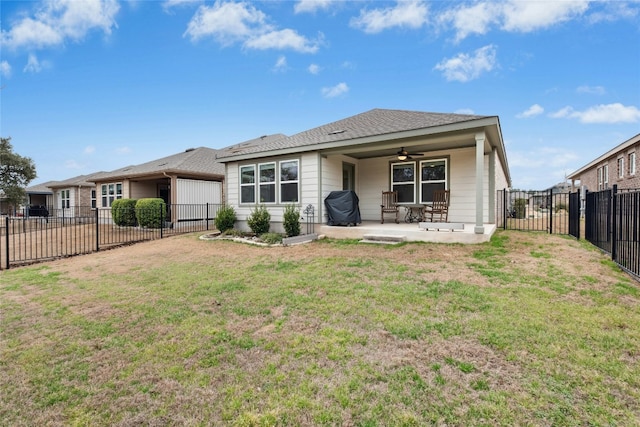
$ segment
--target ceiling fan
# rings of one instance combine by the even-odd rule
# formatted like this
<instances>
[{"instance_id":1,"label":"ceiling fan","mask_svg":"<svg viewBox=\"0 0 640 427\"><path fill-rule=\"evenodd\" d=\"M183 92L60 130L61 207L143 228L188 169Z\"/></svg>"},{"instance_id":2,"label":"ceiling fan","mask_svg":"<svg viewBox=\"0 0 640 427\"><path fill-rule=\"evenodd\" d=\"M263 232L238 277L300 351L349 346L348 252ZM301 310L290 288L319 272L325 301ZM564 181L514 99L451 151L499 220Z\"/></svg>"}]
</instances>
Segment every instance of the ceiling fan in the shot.
<instances>
[{"instance_id":1,"label":"ceiling fan","mask_svg":"<svg viewBox=\"0 0 640 427\"><path fill-rule=\"evenodd\" d=\"M409 160L413 158L413 156L422 156L425 154L421 153L411 153L407 151L406 151L404 147L400 147L402 148L396 153L397 159L402 161L407 160Z\"/></svg>"}]
</instances>

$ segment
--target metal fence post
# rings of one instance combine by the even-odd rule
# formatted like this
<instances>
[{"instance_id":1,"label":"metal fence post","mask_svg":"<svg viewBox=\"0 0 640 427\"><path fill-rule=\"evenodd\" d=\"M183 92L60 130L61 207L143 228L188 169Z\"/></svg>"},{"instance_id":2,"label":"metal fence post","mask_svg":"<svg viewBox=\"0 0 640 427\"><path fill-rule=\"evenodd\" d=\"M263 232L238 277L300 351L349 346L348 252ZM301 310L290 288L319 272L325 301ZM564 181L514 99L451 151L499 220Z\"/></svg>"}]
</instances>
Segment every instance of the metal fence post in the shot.
<instances>
[{"instance_id":1,"label":"metal fence post","mask_svg":"<svg viewBox=\"0 0 640 427\"><path fill-rule=\"evenodd\" d=\"M5 233L6 253L5 251L6 259L6 269L8 270L10 267L9 260L10 262L9 251L9 245L10 241L9 234L9 227L10 217L11 216L7 215L5 223Z\"/></svg>"},{"instance_id":2,"label":"metal fence post","mask_svg":"<svg viewBox=\"0 0 640 427\"><path fill-rule=\"evenodd\" d=\"M548 206L548 215L549 221L548 219L549 229L549 233L553 235L553 216L554 204L553 193L551 189L549 189L549 193L548 198L549 201Z\"/></svg>"},{"instance_id":3,"label":"metal fence post","mask_svg":"<svg viewBox=\"0 0 640 427\"><path fill-rule=\"evenodd\" d=\"M165 214L164 216L165 210L165 205L166 204L162 203L160 205L160 215L161 219L160 226L160 239L164 238L163 237L163 231L165 224Z\"/></svg>"},{"instance_id":4,"label":"metal fence post","mask_svg":"<svg viewBox=\"0 0 640 427\"><path fill-rule=\"evenodd\" d=\"M502 211L503 229L506 230L507 228L507 217L508 219L507 212L507 190L506 188L502 190L503 196L503 207Z\"/></svg>"},{"instance_id":5,"label":"metal fence post","mask_svg":"<svg viewBox=\"0 0 640 427\"><path fill-rule=\"evenodd\" d=\"M610 216L609 220L611 225L611 256L614 261L617 259L617 184L614 184L611 193L610 207L611 206L610 212Z\"/></svg>"},{"instance_id":6,"label":"metal fence post","mask_svg":"<svg viewBox=\"0 0 640 427\"><path fill-rule=\"evenodd\" d=\"M95 249L96 247L96 252L98 252L100 248L99 247L100 236L99 225L99 210L97 207L95 210L95 221L96 227L95 225L96 237L96 244Z\"/></svg>"},{"instance_id":7,"label":"metal fence post","mask_svg":"<svg viewBox=\"0 0 640 427\"><path fill-rule=\"evenodd\" d=\"M209 228L209 204L207 201L206 206L206 220L205 218L206 225L206 229L208 232Z\"/></svg>"}]
</instances>

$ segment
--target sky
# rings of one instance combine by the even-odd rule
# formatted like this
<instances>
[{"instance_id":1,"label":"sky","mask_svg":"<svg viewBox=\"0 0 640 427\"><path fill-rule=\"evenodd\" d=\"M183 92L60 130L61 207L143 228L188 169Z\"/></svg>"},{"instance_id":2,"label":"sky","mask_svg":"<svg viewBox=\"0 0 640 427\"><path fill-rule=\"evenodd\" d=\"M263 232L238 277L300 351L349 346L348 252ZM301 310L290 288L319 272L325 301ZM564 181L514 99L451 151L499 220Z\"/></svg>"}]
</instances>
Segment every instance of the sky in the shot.
<instances>
[{"instance_id":1,"label":"sky","mask_svg":"<svg viewBox=\"0 0 640 427\"><path fill-rule=\"evenodd\" d=\"M376 108L499 116L514 189L545 189L565 180L565 176L640 132L640 1L364 1L314 0L247 2L236 1L170 0L162 1L98 0L0 1L0 137L10 137L15 153L34 159L38 175L32 185L142 163L197 147L221 148L274 132L290 135Z\"/></svg>"}]
</instances>

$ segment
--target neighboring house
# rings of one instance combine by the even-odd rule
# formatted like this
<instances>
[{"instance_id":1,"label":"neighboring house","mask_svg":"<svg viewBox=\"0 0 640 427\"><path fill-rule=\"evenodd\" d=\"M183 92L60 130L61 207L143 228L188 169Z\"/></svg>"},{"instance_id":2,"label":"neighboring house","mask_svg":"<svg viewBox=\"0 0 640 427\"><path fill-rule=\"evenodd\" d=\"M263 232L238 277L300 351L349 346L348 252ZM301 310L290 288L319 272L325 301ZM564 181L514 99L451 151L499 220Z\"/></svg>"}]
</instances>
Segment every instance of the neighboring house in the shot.
<instances>
[{"instance_id":1,"label":"neighboring house","mask_svg":"<svg viewBox=\"0 0 640 427\"><path fill-rule=\"evenodd\" d=\"M398 190L400 205L427 204L431 202L434 189L447 189L451 191L449 222L473 223L475 233L484 234L486 224L495 224L496 190L510 187L511 180L498 117L379 109L370 111L299 133L293 136L273 135L257 144L255 140L219 151L218 160L226 165L225 189L228 203L234 207L241 227L246 227L246 220L257 203L264 203L271 214L272 222L281 224L286 204L295 204L302 210L309 205L314 206L316 222L326 222L327 216L323 200L333 190L353 190L358 195L362 221L380 221L381 191Z\"/></svg>"},{"instance_id":2,"label":"neighboring house","mask_svg":"<svg viewBox=\"0 0 640 427\"><path fill-rule=\"evenodd\" d=\"M91 179L95 184L97 192L96 206L100 209L110 209L114 200L121 199L161 198L169 205L174 207L169 213L171 221L187 220L192 213L186 208L182 210L175 209L176 205L221 204L224 200L222 184L224 180L224 165L216 160L216 150L204 147L193 149L188 149L180 153L138 165L129 166L109 172L103 173Z\"/></svg>"},{"instance_id":3,"label":"neighboring house","mask_svg":"<svg viewBox=\"0 0 640 427\"><path fill-rule=\"evenodd\" d=\"M95 184L92 180L104 173L103 171L91 174L78 176L61 181L52 181L47 184L53 193L52 202L50 206L50 215L62 217L85 216L89 214L90 209L94 209L97 207L96 198L96 188Z\"/></svg>"},{"instance_id":4,"label":"neighboring house","mask_svg":"<svg viewBox=\"0 0 640 427\"><path fill-rule=\"evenodd\" d=\"M640 134L638 134L615 147L569 175L568 177L571 181L574 188L581 187L592 192L603 190L611 187L615 184L621 189L636 189L640 188L640 171L637 164L637 159L640 154Z\"/></svg>"},{"instance_id":5,"label":"neighboring house","mask_svg":"<svg viewBox=\"0 0 640 427\"><path fill-rule=\"evenodd\" d=\"M27 197L27 206L45 206L49 209L52 209L54 207L54 203L53 192L50 187L50 185L57 181L48 181L43 183L28 187L25 189Z\"/></svg>"}]
</instances>

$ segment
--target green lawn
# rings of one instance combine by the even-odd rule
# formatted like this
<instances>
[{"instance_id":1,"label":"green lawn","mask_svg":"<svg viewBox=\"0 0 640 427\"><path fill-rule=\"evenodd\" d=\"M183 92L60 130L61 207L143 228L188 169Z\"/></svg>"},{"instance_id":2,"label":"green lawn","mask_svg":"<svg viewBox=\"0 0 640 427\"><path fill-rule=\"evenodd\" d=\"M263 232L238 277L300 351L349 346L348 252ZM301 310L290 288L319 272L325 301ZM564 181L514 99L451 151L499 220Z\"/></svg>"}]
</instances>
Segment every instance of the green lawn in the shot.
<instances>
[{"instance_id":1,"label":"green lawn","mask_svg":"<svg viewBox=\"0 0 640 427\"><path fill-rule=\"evenodd\" d=\"M640 425L640 286L589 245L569 238L534 233L498 232L490 243L479 245L405 244L397 246L364 245L351 241L325 240L296 247L255 247L227 241L201 241L197 235L181 236L76 258L0 272L0 425L110 425L365 426L484 425L623 426Z\"/></svg>"}]
</instances>

